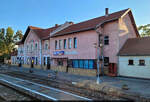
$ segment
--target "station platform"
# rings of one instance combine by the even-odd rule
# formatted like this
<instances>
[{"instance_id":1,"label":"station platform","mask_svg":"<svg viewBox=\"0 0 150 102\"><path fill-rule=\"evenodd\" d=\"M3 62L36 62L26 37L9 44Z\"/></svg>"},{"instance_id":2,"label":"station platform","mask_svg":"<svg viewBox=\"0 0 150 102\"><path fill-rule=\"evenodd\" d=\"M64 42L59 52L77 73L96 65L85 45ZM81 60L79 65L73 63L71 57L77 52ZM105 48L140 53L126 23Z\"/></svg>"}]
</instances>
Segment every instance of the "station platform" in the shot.
<instances>
[{"instance_id":1,"label":"station platform","mask_svg":"<svg viewBox=\"0 0 150 102\"><path fill-rule=\"evenodd\" d=\"M47 86L40 84L39 84L18 78L10 76L4 74L0 74L0 83L10 86L16 89L21 90L21 91L27 93L25 94L29 93L28 94L33 96L37 98L37 99L44 100L51 100L55 101L62 100L89 100L87 101L91 100L91 99L77 95L73 94L69 92L67 92L62 90Z\"/></svg>"}]
</instances>

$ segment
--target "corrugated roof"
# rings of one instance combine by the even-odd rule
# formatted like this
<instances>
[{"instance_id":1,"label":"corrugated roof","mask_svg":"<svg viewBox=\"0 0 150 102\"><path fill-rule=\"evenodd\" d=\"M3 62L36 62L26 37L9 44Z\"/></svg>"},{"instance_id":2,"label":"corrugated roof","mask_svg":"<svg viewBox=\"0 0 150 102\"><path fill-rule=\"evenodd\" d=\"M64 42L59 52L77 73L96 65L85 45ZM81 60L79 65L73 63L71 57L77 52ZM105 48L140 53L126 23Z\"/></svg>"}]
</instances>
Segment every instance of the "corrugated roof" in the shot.
<instances>
[{"instance_id":1,"label":"corrugated roof","mask_svg":"<svg viewBox=\"0 0 150 102\"><path fill-rule=\"evenodd\" d=\"M149 46L150 42L150 37L142 37L144 38L140 37L142 38L132 38L128 39L120 50L118 54L120 56L143 56L150 55L150 44Z\"/></svg>"}]
</instances>

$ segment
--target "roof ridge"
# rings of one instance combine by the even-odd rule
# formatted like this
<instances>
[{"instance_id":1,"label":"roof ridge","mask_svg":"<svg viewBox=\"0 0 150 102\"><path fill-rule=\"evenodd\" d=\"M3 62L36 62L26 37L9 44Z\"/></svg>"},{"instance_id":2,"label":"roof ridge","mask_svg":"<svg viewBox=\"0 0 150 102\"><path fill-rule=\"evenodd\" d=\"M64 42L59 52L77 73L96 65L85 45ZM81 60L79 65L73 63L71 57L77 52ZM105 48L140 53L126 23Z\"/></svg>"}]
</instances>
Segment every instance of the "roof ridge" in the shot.
<instances>
[{"instance_id":1,"label":"roof ridge","mask_svg":"<svg viewBox=\"0 0 150 102\"><path fill-rule=\"evenodd\" d=\"M75 24L78 24L92 20L102 17L105 17L105 15L101 16L99 16L88 20L82 21L78 23ZM123 10L118 11L108 14L108 16L107 17L113 14L117 13L131 9L129 8L128 8ZM73 25L75 25L74 23Z\"/></svg>"},{"instance_id":2,"label":"roof ridge","mask_svg":"<svg viewBox=\"0 0 150 102\"><path fill-rule=\"evenodd\" d=\"M124 14L125 14L126 11L130 9L129 8L127 9L121 10L116 12L110 13L107 17L105 16L101 16L97 17L87 20L74 24L73 24L57 33L51 36L52 37L61 36L59 35L69 34L73 33L78 32L89 30L95 29L97 25L101 24L99 23L104 23L117 20L118 19Z\"/></svg>"},{"instance_id":3,"label":"roof ridge","mask_svg":"<svg viewBox=\"0 0 150 102\"><path fill-rule=\"evenodd\" d=\"M32 26L27 26L32 29L34 28L35 29L43 29L43 28Z\"/></svg>"}]
</instances>

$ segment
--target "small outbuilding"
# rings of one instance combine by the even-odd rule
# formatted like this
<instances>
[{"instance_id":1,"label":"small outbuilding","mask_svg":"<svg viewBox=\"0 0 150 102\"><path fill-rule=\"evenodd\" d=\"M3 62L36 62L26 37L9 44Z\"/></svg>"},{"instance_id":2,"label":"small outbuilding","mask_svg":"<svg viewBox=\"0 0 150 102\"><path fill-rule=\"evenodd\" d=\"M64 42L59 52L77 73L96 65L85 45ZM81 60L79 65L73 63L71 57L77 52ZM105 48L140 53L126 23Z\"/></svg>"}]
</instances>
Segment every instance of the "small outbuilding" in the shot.
<instances>
[{"instance_id":1,"label":"small outbuilding","mask_svg":"<svg viewBox=\"0 0 150 102\"><path fill-rule=\"evenodd\" d=\"M119 58L119 64L118 75L121 76L131 77L142 78L150 79L150 37L144 37L142 38L132 38L128 39L120 50L118 54Z\"/></svg>"}]
</instances>

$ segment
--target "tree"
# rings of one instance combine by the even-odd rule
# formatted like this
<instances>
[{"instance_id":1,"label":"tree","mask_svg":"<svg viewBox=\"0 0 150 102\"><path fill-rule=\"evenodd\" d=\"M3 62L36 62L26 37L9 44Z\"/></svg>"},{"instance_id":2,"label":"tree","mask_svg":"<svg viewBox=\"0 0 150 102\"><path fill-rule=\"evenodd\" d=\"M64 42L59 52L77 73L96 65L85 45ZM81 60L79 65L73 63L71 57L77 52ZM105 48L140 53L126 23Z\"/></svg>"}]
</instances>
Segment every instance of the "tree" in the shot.
<instances>
[{"instance_id":1,"label":"tree","mask_svg":"<svg viewBox=\"0 0 150 102\"><path fill-rule=\"evenodd\" d=\"M150 36L150 24L146 24L148 25L143 25L138 27L138 31L140 32L141 37L143 37Z\"/></svg>"},{"instance_id":2,"label":"tree","mask_svg":"<svg viewBox=\"0 0 150 102\"><path fill-rule=\"evenodd\" d=\"M5 38L4 35L5 37L4 33L5 35L5 29L3 27L0 31L0 55L2 55L4 51L5 45L5 40L4 42Z\"/></svg>"},{"instance_id":3,"label":"tree","mask_svg":"<svg viewBox=\"0 0 150 102\"><path fill-rule=\"evenodd\" d=\"M23 35L22 36L22 31L18 30L15 35L14 32L12 28L10 27L9 26L6 30L6 34L5 31L5 30L3 27L0 31L0 56L6 57L7 59L10 58L10 53L14 50L15 44L17 41L21 40Z\"/></svg>"},{"instance_id":4,"label":"tree","mask_svg":"<svg viewBox=\"0 0 150 102\"><path fill-rule=\"evenodd\" d=\"M21 40L23 36L21 29L20 31L19 29L16 33L16 35L14 35L14 41L16 42Z\"/></svg>"}]
</instances>

